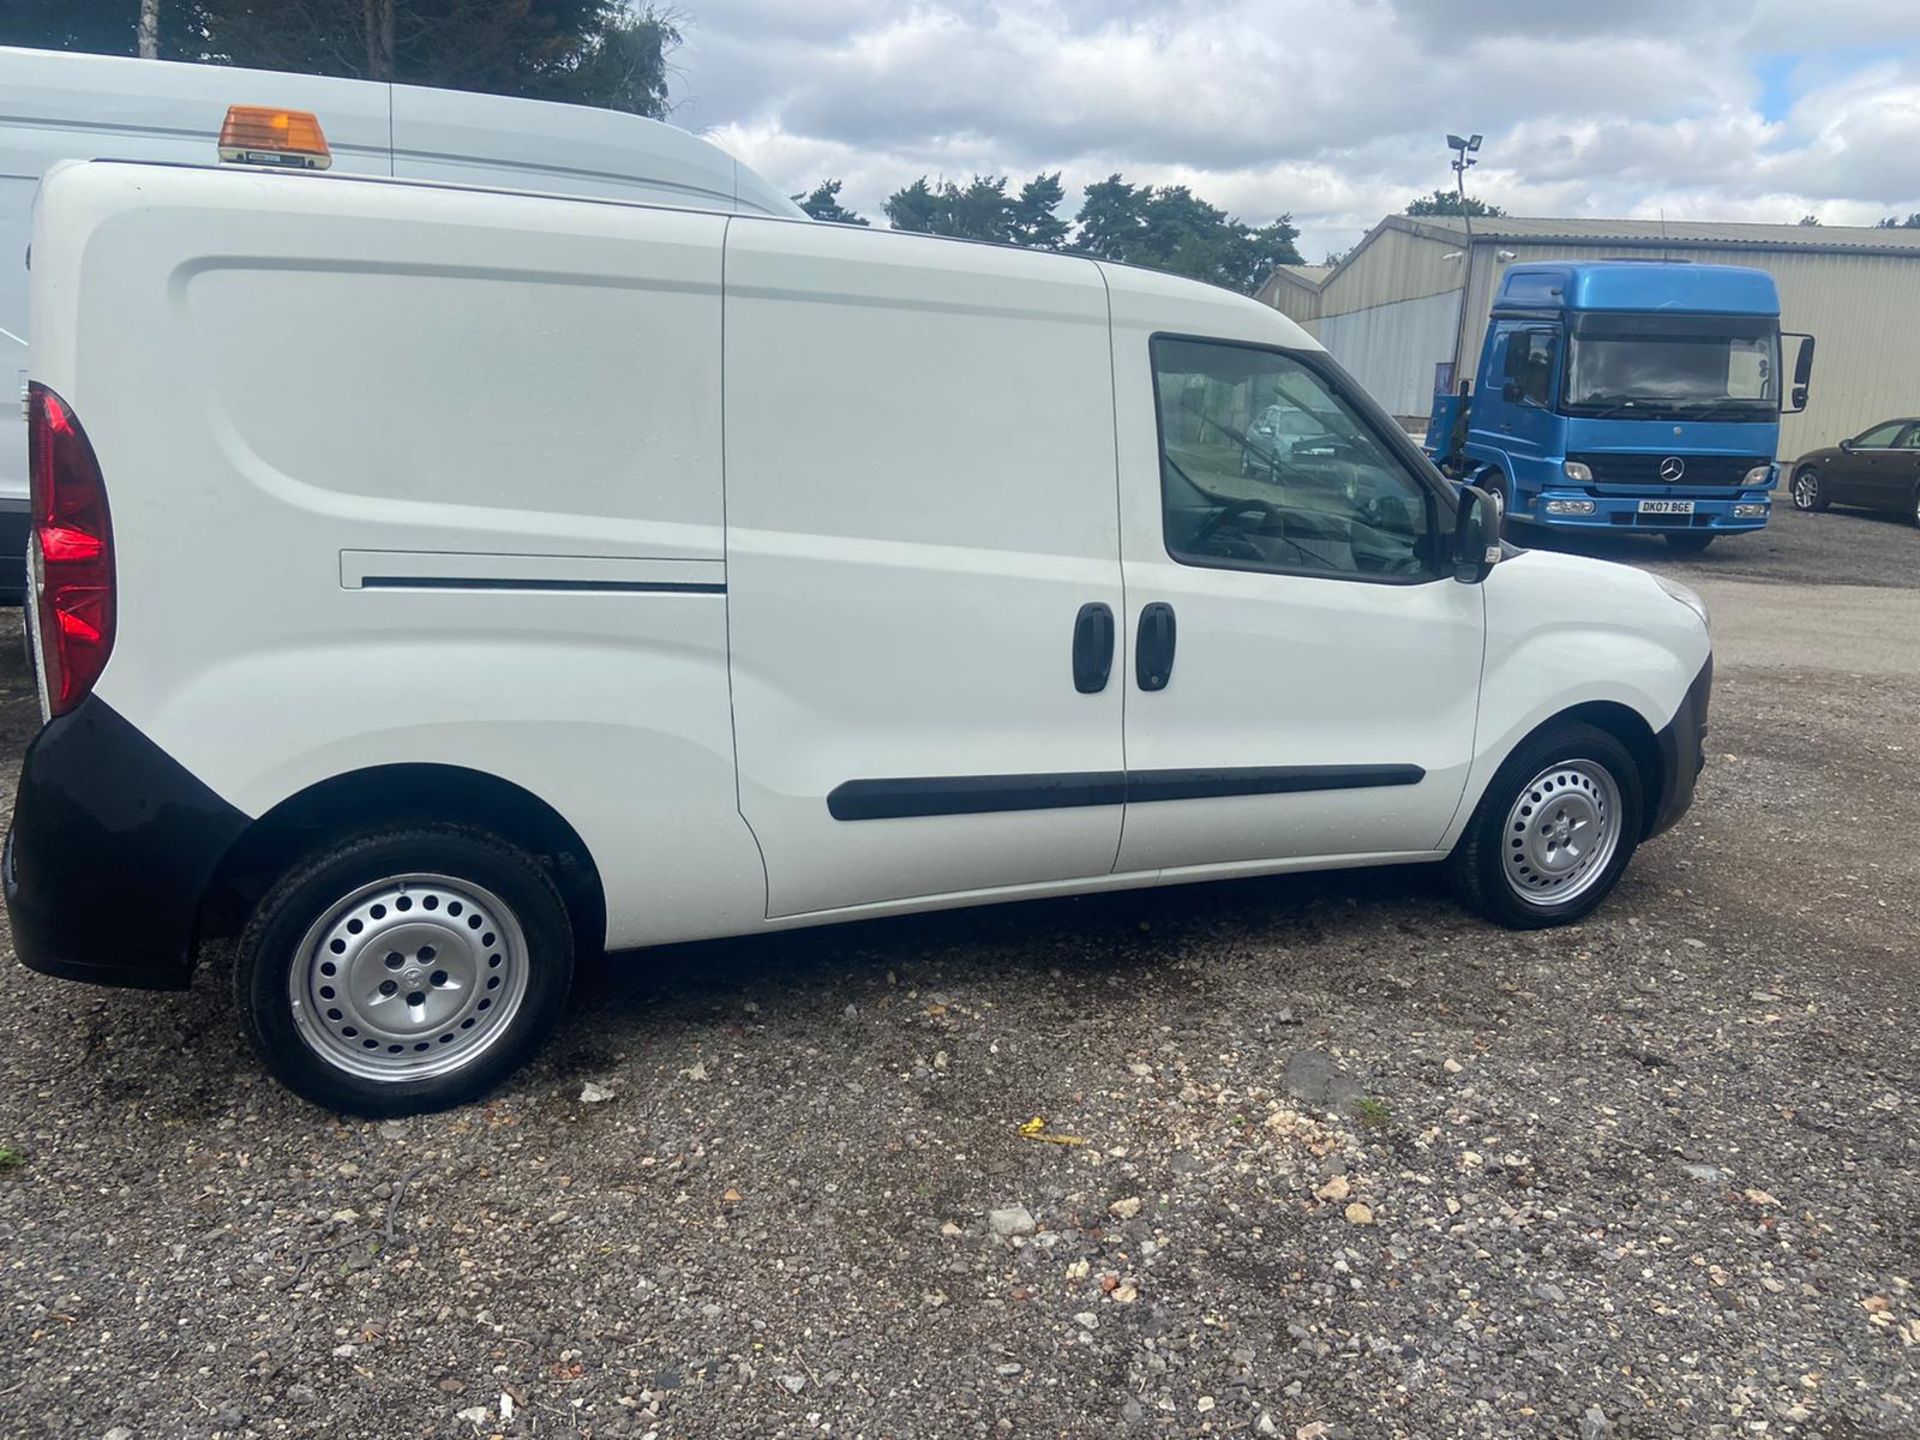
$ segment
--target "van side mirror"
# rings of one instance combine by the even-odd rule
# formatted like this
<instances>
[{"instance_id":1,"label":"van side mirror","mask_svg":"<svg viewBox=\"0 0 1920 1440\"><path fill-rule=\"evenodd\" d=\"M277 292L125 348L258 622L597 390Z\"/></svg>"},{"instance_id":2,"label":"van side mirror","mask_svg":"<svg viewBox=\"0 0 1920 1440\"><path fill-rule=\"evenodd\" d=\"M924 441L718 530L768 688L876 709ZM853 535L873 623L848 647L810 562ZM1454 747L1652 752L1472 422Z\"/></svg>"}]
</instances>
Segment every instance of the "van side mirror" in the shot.
<instances>
[{"instance_id":1,"label":"van side mirror","mask_svg":"<svg viewBox=\"0 0 1920 1440\"><path fill-rule=\"evenodd\" d=\"M1497 503L1489 493L1474 486L1461 486L1454 535L1454 578L1462 584L1477 584L1484 581L1501 556L1500 515Z\"/></svg>"}]
</instances>

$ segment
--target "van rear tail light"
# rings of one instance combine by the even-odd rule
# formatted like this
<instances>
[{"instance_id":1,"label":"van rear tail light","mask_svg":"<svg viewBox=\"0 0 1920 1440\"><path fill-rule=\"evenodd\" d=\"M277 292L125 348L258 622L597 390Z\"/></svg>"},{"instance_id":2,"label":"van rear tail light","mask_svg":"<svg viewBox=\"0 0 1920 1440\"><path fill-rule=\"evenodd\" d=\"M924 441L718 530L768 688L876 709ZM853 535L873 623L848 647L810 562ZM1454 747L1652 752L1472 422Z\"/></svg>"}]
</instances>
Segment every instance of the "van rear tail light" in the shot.
<instances>
[{"instance_id":1,"label":"van rear tail light","mask_svg":"<svg viewBox=\"0 0 1920 1440\"><path fill-rule=\"evenodd\" d=\"M95 453L72 410L55 393L36 383L29 386L28 410L31 523L30 561L39 633L39 653L51 714L67 713L90 693L107 662L115 636L115 581L111 529L106 491Z\"/></svg>"}]
</instances>

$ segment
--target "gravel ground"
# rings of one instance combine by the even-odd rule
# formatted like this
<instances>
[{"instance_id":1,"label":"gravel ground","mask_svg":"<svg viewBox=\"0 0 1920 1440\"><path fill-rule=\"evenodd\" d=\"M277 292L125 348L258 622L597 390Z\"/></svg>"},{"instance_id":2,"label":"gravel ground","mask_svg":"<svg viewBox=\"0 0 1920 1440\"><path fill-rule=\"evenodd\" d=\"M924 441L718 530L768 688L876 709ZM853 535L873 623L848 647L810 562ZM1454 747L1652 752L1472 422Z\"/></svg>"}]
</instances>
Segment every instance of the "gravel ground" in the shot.
<instances>
[{"instance_id":1,"label":"gravel ground","mask_svg":"<svg viewBox=\"0 0 1920 1440\"><path fill-rule=\"evenodd\" d=\"M1689 819L1642 851L1612 902L1581 928L1516 936L1465 917L1423 869L1304 877L985 909L631 956L583 996L547 1056L488 1104L417 1120L368 1124L320 1114L271 1085L239 1046L217 960L183 996L99 992L0 967L0 1354L0 1429L10 1436L179 1437L1227 1435L1604 1437L1806 1435L1852 1440L1920 1434L1920 1151L1914 1003L1920 794L1910 783L1920 658L1861 682L1842 642L1749 660L1722 647L1709 767ZM1767 571L1778 584L1703 586L1750 631L1756 605L1820 606L1811 577L1834 556L1913 634L1915 532L1839 514L1799 518L1684 564L1632 555L1703 579ZM36 724L12 629L0 634L0 747L16 751Z\"/></svg>"}]
</instances>

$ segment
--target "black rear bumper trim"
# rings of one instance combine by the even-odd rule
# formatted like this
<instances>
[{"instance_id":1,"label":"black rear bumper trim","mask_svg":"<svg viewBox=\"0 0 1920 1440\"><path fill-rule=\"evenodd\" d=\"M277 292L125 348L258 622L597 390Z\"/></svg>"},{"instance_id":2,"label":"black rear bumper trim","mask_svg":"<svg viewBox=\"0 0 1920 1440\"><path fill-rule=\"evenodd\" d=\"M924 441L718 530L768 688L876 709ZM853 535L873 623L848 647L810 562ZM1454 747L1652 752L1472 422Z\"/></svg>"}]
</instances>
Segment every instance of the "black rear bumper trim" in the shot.
<instances>
[{"instance_id":1,"label":"black rear bumper trim","mask_svg":"<svg viewBox=\"0 0 1920 1440\"><path fill-rule=\"evenodd\" d=\"M1 870L16 956L30 969L62 978L138 988L177 989L189 984L201 901L224 856L249 823L245 815L222 799L103 701L92 697L44 726L27 751Z\"/></svg>"}]
</instances>

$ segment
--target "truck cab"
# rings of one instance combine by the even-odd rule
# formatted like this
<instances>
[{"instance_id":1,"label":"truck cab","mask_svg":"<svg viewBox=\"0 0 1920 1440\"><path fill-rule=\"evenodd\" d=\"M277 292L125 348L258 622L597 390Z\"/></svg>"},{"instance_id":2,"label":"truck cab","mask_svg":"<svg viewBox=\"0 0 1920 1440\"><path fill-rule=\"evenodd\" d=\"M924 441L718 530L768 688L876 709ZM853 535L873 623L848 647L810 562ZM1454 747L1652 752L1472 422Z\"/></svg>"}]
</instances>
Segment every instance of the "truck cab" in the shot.
<instances>
[{"instance_id":1,"label":"truck cab","mask_svg":"<svg viewBox=\"0 0 1920 1440\"><path fill-rule=\"evenodd\" d=\"M1472 386L1436 396L1427 447L1448 475L1496 495L1511 523L1664 535L1675 548L1700 551L1720 535L1759 530L1770 518L1781 410L1804 408L1812 356L1812 337L1802 337L1792 386L1783 395L1779 298L1772 276L1755 269L1674 262L1607 261L1517 264L1503 275Z\"/></svg>"}]
</instances>

